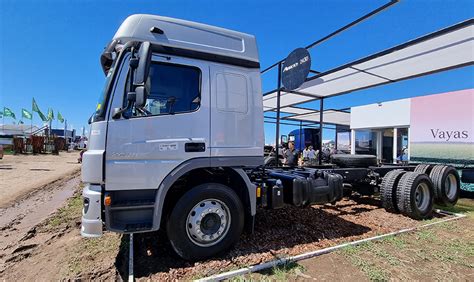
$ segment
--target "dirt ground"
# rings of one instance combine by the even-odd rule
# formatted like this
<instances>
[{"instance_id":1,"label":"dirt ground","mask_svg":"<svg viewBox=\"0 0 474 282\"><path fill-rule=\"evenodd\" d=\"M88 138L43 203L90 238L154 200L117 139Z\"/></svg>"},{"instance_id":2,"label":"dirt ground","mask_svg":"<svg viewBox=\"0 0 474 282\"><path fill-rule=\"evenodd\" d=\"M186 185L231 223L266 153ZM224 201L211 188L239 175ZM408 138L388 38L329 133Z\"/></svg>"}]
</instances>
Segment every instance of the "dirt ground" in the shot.
<instances>
[{"instance_id":1,"label":"dirt ground","mask_svg":"<svg viewBox=\"0 0 474 282\"><path fill-rule=\"evenodd\" d=\"M62 152L58 155L6 155L0 161L0 208L4 208L14 202L20 199L32 191L63 177L65 175L69 175L79 170L80 166L77 161L80 152L75 151L70 153Z\"/></svg>"},{"instance_id":2,"label":"dirt ground","mask_svg":"<svg viewBox=\"0 0 474 282\"><path fill-rule=\"evenodd\" d=\"M259 273L236 277L230 280L263 280L267 281L284 280L305 280L342 281L383 281L394 280L417 281L474 281L474 200L461 199L456 207L449 210L456 212L467 213L467 217L459 220L447 222L421 229L415 232L398 235L356 246L347 247L339 251L275 268Z\"/></svg>"}]
</instances>

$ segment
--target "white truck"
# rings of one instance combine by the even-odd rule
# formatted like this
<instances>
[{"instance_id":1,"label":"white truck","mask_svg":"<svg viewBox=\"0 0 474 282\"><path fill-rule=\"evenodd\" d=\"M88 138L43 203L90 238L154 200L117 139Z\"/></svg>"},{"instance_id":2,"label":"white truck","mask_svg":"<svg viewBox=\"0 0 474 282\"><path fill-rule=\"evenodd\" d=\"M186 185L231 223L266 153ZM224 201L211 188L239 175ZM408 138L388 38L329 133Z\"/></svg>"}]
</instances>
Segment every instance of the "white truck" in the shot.
<instances>
[{"instance_id":1,"label":"white truck","mask_svg":"<svg viewBox=\"0 0 474 282\"><path fill-rule=\"evenodd\" d=\"M193 260L203 259L224 251L236 243L244 229L252 233L257 208L281 208L285 205L308 206L312 204L334 203L342 198L344 190L356 190L373 194L379 191L385 208L418 219L428 218L433 210L433 202L455 205L459 192L459 176L452 167L427 165L415 166L379 166L374 156L346 155L333 155L333 165L312 168L264 168L264 130L260 66L255 36L207 25L153 15L132 15L123 22L101 57L101 63L107 79L95 113L90 121L91 125L88 149L83 155L82 174L84 203L81 234L86 237L100 237L105 229L122 233L148 232L164 229L176 253L184 259Z\"/></svg>"}]
</instances>

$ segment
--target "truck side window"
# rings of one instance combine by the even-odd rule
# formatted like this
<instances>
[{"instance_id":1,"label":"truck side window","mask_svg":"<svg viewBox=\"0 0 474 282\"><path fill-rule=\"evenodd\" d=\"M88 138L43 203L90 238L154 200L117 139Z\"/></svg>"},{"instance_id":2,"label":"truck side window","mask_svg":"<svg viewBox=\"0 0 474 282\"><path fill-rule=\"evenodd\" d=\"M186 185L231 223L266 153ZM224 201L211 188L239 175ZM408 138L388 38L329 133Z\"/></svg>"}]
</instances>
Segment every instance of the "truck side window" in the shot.
<instances>
[{"instance_id":1,"label":"truck side window","mask_svg":"<svg viewBox=\"0 0 474 282\"><path fill-rule=\"evenodd\" d=\"M152 115L175 114L190 112L197 110L200 105L200 88L201 72L199 68L190 66L155 62L151 64L149 79L148 81L150 92L147 98L145 108L148 112L147 115ZM141 115L137 110L135 115Z\"/></svg>"}]
</instances>

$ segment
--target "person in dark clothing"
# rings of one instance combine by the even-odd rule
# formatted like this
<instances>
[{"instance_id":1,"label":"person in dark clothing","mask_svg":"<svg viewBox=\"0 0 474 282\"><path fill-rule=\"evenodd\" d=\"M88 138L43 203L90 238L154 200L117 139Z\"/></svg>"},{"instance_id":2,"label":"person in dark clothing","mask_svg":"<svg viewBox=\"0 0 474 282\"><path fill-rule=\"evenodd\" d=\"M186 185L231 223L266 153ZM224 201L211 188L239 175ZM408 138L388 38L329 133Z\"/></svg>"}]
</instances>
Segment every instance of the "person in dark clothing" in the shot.
<instances>
[{"instance_id":1,"label":"person in dark clothing","mask_svg":"<svg viewBox=\"0 0 474 282\"><path fill-rule=\"evenodd\" d=\"M297 166L298 162L298 151L295 149L294 144L291 140L288 144L288 148L284 153L284 165L292 167L295 166Z\"/></svg>"}]
</instances>

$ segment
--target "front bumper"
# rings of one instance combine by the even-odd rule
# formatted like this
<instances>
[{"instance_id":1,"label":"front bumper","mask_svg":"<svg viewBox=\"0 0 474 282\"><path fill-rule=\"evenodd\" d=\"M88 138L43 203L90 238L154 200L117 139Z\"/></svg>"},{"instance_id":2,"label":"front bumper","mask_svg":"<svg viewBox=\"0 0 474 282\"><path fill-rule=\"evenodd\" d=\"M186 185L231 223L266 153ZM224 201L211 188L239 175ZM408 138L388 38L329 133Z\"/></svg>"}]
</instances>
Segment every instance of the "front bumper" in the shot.
<instances>
[{"instance_id":1,"label":"front bumper","mask_svg":"<svg viewBox=\"0 0 474 282\"><path fill-rule=\"evenodd\" d=\"M103 233L103 228L101 200L101 185L95 185L87 184L83 190L83 196L84 202L82 218L81 233L82 237L100 237Z\"/></svg>"}]
</instances>

